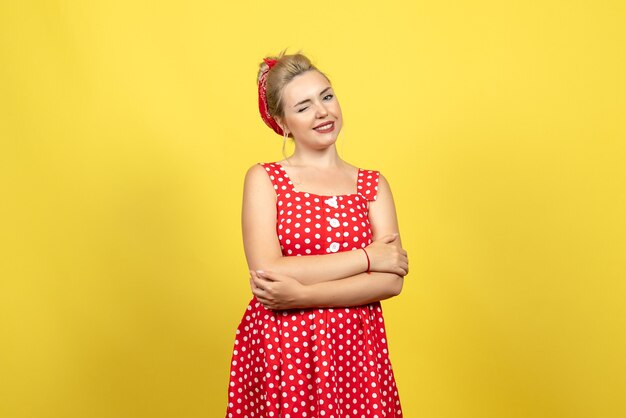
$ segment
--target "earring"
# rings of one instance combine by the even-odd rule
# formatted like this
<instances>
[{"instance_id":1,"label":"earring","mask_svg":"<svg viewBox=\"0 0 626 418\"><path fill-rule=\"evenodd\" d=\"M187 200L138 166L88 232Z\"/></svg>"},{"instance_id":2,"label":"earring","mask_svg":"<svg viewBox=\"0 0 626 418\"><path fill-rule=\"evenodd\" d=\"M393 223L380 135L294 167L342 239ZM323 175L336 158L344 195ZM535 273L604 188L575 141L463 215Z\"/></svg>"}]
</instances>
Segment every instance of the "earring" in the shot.
<instances>
[{"instance_id":1,"label":"earring","mask_svg":"<svg viewBox=\"0 0 626 418\"><path fill-rule=\"evenodd\" d=\"M288 134L286 130L283 130L283 144L282 149L283 157L284 155L286 159L287 158L285 154L285 147L288 136Z\"/></svg>"}]
</instances>

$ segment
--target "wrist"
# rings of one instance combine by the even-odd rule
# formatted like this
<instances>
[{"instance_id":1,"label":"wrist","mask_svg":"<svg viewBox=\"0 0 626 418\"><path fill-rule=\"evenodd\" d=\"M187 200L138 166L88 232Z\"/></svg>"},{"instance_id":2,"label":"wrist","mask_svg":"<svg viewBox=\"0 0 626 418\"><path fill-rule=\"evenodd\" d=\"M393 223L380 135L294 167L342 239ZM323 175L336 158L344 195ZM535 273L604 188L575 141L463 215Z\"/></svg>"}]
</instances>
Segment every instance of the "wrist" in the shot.
<instances>
[{"instance_id":1,"label":"wrist","mask_svg":"<svg viewBox=\"0 0 626 418\"><path fill-rule=\"evenodd\" d=\"M367 274L371 274L371 263L369 255L365 248L361 248L365 254L366 260L367 265L365 271Z\"/></svg>"},{"instance_id":2,"label":"wrist","mask_svg":"<svg viewBox=\"0 0 626 418\"><path fill-rule=\"evenodd\" d=\"M316 287L314 283L309 285L304 285L300 297L300 304L302 308L306 308L315 307L316 291L315 293Z\"/></svg>"}]
</instances>

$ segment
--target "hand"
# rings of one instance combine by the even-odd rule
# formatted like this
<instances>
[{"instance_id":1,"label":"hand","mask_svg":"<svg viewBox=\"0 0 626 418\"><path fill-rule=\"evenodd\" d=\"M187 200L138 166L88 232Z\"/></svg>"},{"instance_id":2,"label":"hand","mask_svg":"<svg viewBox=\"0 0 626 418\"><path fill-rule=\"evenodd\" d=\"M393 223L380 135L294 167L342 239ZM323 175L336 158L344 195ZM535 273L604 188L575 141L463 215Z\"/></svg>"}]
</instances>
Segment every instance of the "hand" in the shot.
<instances>
[{"instance_id":1,"label":"hand","mask_svg":"<svg viewBox=\"0 0 626 418\"><path fill-rule=\"evenodd\" d=\"M408 273L408 259L406 251L396 244L398 233L386 235L380 238L371 243L366 249L370 259L370 270L373 271L393 273L405 277Z\"/></svg>"},{"instance_id":2,"label":"hand","mask_svg":"<svg viewBox=\"0 0 626 418\"><path fill-rule=\"evenodd\" d=\"M306 293L306 286L291 277L280 274L267 271L258 271L250 270L251 277L250 282L251 288L258 301L264 305L267 309L280 310L304 307L304 296Z\"/></svg>"}]
</instances>

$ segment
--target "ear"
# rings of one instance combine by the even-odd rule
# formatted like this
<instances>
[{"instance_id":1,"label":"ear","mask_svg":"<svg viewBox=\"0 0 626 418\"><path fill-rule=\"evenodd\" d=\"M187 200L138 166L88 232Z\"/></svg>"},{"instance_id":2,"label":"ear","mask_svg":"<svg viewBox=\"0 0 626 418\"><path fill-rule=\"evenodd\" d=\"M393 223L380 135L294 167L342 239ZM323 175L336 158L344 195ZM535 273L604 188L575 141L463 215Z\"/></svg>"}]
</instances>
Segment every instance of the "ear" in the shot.
<instances>
[{"instance_id":1,"label":"ear","mask_svg":"<svg viewBox=\"0 0 626 418\"><path fill-rule=\"evenodd\" d=\"M290 134L290 132L286 125L281 118L277 117L275 117L274 120L276 121L283 131L284 132L286 132L289 136Z\"/></svg>"},{"instance_id":2,"label":"ear","mask_svg":"<svg viewBox=\"0 0 626 418\"><path fill-rule=\"evenodd\" d=\"M288 134L287 135L287 136L291 135L291 133L287 127L287 126L281 119L277 118L274 119L280 128L281 129Z\"/></svg>"}]
</instances>

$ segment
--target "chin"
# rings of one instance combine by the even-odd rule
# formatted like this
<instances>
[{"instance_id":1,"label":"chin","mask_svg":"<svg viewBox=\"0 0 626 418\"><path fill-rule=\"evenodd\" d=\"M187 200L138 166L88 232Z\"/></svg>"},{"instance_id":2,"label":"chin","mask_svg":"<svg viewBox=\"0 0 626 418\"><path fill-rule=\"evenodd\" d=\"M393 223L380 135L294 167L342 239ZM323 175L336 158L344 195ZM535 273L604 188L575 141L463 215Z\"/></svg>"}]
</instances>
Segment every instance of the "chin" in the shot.
<instances>
[{"instance_id":1,"label":"chin","mask_svg":"<svg viewBox=\"0 0 626 418\"><path fill-rule=\"evenodd\" d=\"M341 127L338 128L340 129L336 129L329 133L325 134L316 134L317 138L322 138L327 141L330 141L335 142L338 138L339 134L341 130Z\"/></svg>"},{"instance_id":2,"label":"chin","mask_svg":"<svg viewBox=\"0 0 626 418\"><path fill-rule=\"evenodd\" d=\"M332 144L338 141L338 136L334 131L333 133L326 136L321 137L321 140L318 136L318 141L322 141L325 144Z\"/></svg>"}]
</instances>

